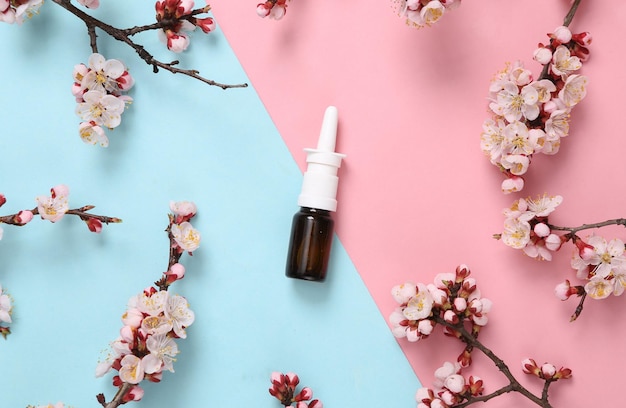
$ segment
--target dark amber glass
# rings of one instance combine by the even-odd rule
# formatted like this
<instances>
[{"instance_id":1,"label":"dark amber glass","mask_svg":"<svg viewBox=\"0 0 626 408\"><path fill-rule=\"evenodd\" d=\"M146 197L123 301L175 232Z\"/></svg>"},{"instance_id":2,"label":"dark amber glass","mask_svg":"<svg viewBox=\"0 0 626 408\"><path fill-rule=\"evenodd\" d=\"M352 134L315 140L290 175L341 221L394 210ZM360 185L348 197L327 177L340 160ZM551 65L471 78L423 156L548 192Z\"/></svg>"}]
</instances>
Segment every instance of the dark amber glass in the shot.
<instances>
[{"instance_id":1,"label":"dark amber glass","mask_svg":"<svg viewBox=\"0 0 626 408\"><path fill-rule=\"evenodd\" d=\"M294 214L287 258L286 277L315 281L325 281L327 270L333 235L334 221L331 217L330 211L301 207L300 211Z\"/></svg>"}]
</instances>

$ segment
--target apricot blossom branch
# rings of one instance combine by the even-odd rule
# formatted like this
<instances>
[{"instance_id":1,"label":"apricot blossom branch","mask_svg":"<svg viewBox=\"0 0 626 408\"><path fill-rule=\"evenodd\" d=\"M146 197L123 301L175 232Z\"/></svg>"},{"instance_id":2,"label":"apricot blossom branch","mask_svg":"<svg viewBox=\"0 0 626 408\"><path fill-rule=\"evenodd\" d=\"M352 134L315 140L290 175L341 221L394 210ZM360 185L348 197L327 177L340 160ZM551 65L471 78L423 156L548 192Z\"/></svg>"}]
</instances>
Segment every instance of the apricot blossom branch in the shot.
<instances>
[{"instance_id":1,"label":"apricot blossom branch","mask_svg":"<svg viewBox=\"0 0 626 408\"><path fill-rule=\"evenodd\" d=\"M170 202L169 224L166 230L169 241L168 267L160 279L129 300L127 310L122 316L123 327L118 338L111 343L111 351L105 360L99 363L95 375L99 377L113 369L119 372L113 378L113 383L118 389L112 400L107 402L103 394L98 394L97 399L103 408L114 408L131 401L140 401L145 392L139 385L142 381L161 382L164 369L173 372L173 364L179 351L175 340L187 337L186 329L194 322L195 316L184 296L170 294L168 290L172 283L183 278L185 274L185 268L179 261L184 252L190 255L199 247L201 235L189 222L195 216L197 209L193 202Z\"/></svg>"},{"instance_id":2,"label":"apricot blossom branch","mask_svg":"<svg viewBox=\"0 0 626 408\"><path fill-rule=\"evenodd\" d=\"M626 227L626 219L622 218L610 219L602 222L586 224L574 227L559 226L549 221L549 217L563 201L562 196L543 196L535 198L522 198L517 200L508 208L504 209L505 220L503 232L493 236L514 249L520 249L527 255L536 259L548 261L552 260L552 253L560 250L566 242L571 242L575 248L570 262L571 268L576 271L576 277L587 282L583 285L571 285L569 279L557 285L554 292L560 300L566 300L575 295L580 298L580 302L570 320L574 321L579 317L583 309L583 304L588 295L594 299L604 299L611 295L620 296L626 288L626 247L623 240L615 238L609 241L599 235L592 234L586 237L580 235L580 231L593 230L614 225Z\"/></svg>"},{"instance_id":3,"label":"apricot blossom branch","mask_svg":"<svg viewBox=\"0 0 626 408\"><path fill-rule=\"evenodd\" d=\"M44 219L54 223L63 218L66 214L76 216L85 222L90 231L97 233L101 232L103 224L118 223L123 222L119 218L89 213L95 206L91 205L87 205L74 209L70 209L68 204L69 192L69 188L64 185L57 185L51 189L51 196L39 196L36 198L37 206L30 210L22 210L14 214L0 216L0 224L4 224L18 226L23 226L29 223L33 219L35 215L40 215L41 219ZM0 207L5 204L7 200L4 195L0 194ZM0 240L3 235L3 231L0 227Z\"/></svg>"},{"instance_id":4,"label":"apricot blossom branch","mask_svg":"<svg viewBox=\"0 0 626 408\"><path fill-rule=\"evenodd\" d=\"M489 86L489 106L491 117L483 122L483 130L480 143L482 150L489 160L506 176L500 187L505 194L522 191L524 184L523 176L528 171L531 161L535 154L555 155L559 151L561 140L569 134L569 126L572 109L586 97L587 78L577 73L589 56L588 48L591 43L591 35L587 32L573 34L568 27L578 7L580 0L576 0L564 21L565 25L560 26L548 34L549 40L548 44L539 44L533 55L534 60L543 66L540 76L535 80L531 71L525 68L521 60L509 65L496 74Z\"/></svg>"},{"instance_id":5,"label":"apricot blossom branch","mask_svg":"<svg viewBox=\"0 0 626 408\"><path fill-rule=\"evenodd\" d=\"M202 19L196 18L198 14L205 13L211 10L209 6L192 10L184 8L180 0L173 0L157 1L157 23L125 29L121 29L108 24L88 14L72 4L70 0L51 0L80 19L86 24L91 41L92 52L97 53L97 48L95 28L100 29L111 37L131 47L142 60L153 67L153 72L156 73L161 69L188 76L212 86L216 86L223 89L248 87L247 83L233 84L224 84L201 76L198 70L177 68L179 61L163 62L155 58L141 45L134 42L130 37L140 32L151 30L158 30L166 36L167 44L169 49L176 52L183 52L189 44L189 36L182 30L189 31L199 26L206 34L216 28L213 19L209 17Z\"/></svg>"},{"instance_id":6,"label":"apricot blossom branch","mask_svg":"<svg viewBox=\"0 0 626 408\"><path fill-rule=\"evenodd\" d=\"M410 282L395 286L392 290L392 295L399 305L389 318L394 336L413 342L429 337L436 325L442 326L445 335L456 338L466 345L454 362L447 362L435 372L434 388L421 388L415 393L419 408L435 408L466 407L477 402L485 402L506 393L517 392L535 404L543 408L551 408L548 391L551 384L560 379L567 379L571 377L571 370L567 368L558 369L548 362L540 366L532 359L522 360L523 373L543 379L544 385L540 396L533 394L518 381L504 361L478 339L479 333L487 323L492 301L482 296L466 265L460 265L454 273L443 273L436 276L433 283L427 285L422 283L415 284ZM484 389L483 380L476 376L465 376L462 372L472 364L472 351L478 349L493 362L498 369L509 380L509 384L483 396Z\"/></svg>"}]
</instances>

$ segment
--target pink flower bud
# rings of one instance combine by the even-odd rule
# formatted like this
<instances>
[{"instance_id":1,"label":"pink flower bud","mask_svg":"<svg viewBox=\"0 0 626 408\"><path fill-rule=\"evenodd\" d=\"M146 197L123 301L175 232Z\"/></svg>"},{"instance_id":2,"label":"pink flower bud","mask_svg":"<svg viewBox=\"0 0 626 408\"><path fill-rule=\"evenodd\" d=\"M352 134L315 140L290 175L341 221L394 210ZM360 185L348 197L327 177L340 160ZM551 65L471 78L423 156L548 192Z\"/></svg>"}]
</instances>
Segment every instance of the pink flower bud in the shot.
<instances>
[{"instance_id":1,"label":"pink flower bud","mask_svg":"<svg viewBox=\"0 0 626 408\"><path fill-rule=\"evenodd\" d=\"M542 238L547 237L550 233L551 231L549 227L544 223L537 223L533 229L534 233L538 236Z\"/></svg>"},{"instance_id":2,"label":"pink flower bud","mask_svg":"<svg viewBox=\"0 0 626 408\"><path fill-rule=\"evenodd\" d=\"M585 261L589 261L594 255L595 251L594 247L588 244L581 239L576 239L575 238L574 243L578 249L580 258Z\"/></svg>"},{"instance_id":3,"label":"pink flower bud","mask_svg":"<svg viewBox=\"0 0 626 408\"><path fill-rule=\"evenodd\" d=\"M563 44L570 42L572 39L572 34L568 27L564 26L559 26L553 31L554 38Z\"/></svg>"},{"instance_id":4,"label":"pink flower bud","mask_svg":"<svg viewBox=\"0 0 626 408\"><path fill-rule=\"evenodd\" d=\"M443 402L449 406L452 406L456 404L459 400L458 396L454 393L448 390L444 390L444 391L440 393L439 397L441 398Z\"/></svg>"},{"instance_id":5,"label":"pink flower bud","mask_svg":"<svg viewBox=\"0 0 626 408\"><path fill-rule=\"evenodd\" d=\"M545 245L547 249L551 251L555 251L559 250L562 244L562 240L561 237L555 234L549 234L545 239Z\"/></svg>"},{"instance_id":6,"label":"pink flower bud","mask_svg":"<svg viewBox=\"0 0 626 408\"><path fill-rule=\"evenodd\" d=\"M120 90L123 91L127 91L131 88L132 88L135 82L133 77L132 77L128 71L125 71L116 81Z\"/></svg>"},{"instance_id":7,"label":"pink flower bud","mask_svg":"<svg viewBox=\"0 0 626 408\"><path fill-rule=\"evenodd\" d=\"M101 221L95 218L89 218L86 222L89 230L92 232L96 233L100 233L102 230L103 226Z\"/></svg>"},{"instance_id":8,"label":"pink flower bud","mask_svg":"<svg viewBox=\"0 0 626 408\"><path fill-rule=\"evenodd\" d=\"M437 398L435 398L431 403L430 408L448 408L448 405L444 403L441 399Z\"/></svg>"},{"instance_id":9,"label":"pink flower bud","mask_svg":"<svg viewBox=\"0 0 626 408\"><path fill-rule=\"evenodd\" d=\"M21 225L22 225L26 224L32 220L33 216L33 215L32 211L28 210L21 210L17 215L17 219L16 221Z\"/></svg>"},{"instance_id":10,"label":"pink flower bud","mask_svg":"<svg viewBox=\"0 0 626 408\"><path fill-rule=\"evenodd\" d=\"M417 329L419 333L425 336L427 336L431 334L433 329L434 329L434 323L430 320L420 320L418 324L418 325Z\"/></svg>"},{"instance_id":11,"label":"pink flower bud","mask_svg":"<svg viewBox=\"0 0 626 408\"><path fill-rule=\"evenodd\" d=\"M564 280L566 281L559 284L555 287L555 294L559 299L563 301L568 299L571 295L572 293L569 291L571 290L571 286L569 280Z\"/></svg>"},{"instance_id":12,"label":"pink flower bud","mask_svg":"<svg viewBox=\"0 0 626 408\"><path fill-rule=\"evenodd\" d=\"M533 55L533 59L539 63L543 65L550 63L553 57L552 52L550 49L543 47L539 47L534 51Z\"/></svg>"},{"instance_id":13,"label":"pink flower bud","mask_svg":"<svg viewBox=\"0 0 626 408\"><path fill-rule=\"evenodd\" d=\"M529 374L538 375L538 368L536 363L533 359L527 358L522 361L522 368L524 373Z\"/></svg>"},{"instance_id":14,"label":"pink flower bud","mask_svg":"<svg viewBox=\"0 0 626 408\"><path fill-rule=\"evenodd\" d=\"M316 399L314 399L308 404L308 408L323 408L323 405L321 401Z\"/></svg>"},{"instance_id":15,"label":"pink flower bud","mask_svg":"<svg viewBox=\"0 0 626 408\"><path fill-rule=\"evenodd\" d=\"M543 378L547 379L551 378L555 375L557 370L555 366L549 363L544 363L541 367L541 374Z\"/></svg>"},{"instance_id":16,"label":"pink flower bud","mask_svg":"<svg viewBox=\"0 0 626 408\"><path fill-rule=\"evenodd\" d=\"M423 388L418 389L416 393L415 398L417 402L430 402L434 397L434 393L432 389L425 387L421 387Z\"/></svg>"},{"instance_id":17,"label":"pink flower bud","mask_svg":"<svg viewBox=\"0 0 626 408\"><path fill-rule=\"evenodd\" d=\"M578 44L585 47L590 45L592 41L592 37L590 33L588 32L585 32L581 33L572 35L572 39Z\"/></svg>"},{"instance_id":18,"label":"pink flower bud","mask_svg":"<svg viewBox=\"0 0 626 408\"><path fill-rule=\"evenodd\" d=\"M449 390L454 393L460 393L464 390L465 386L465 380L463 376L459 374L454 374L447 377L444 382L444 386Z\"/></svg>"},{"instance_id":19,"label":"pink flower bud","mask_svg":"<svg viewBox=\"0 0 626 408\"><path fill-rule=\"evenodd\" d=\"M455 310L459 312L464 312L467 307L467 303L466 299L465 299L461 297L454 299L454 303L453 305Z\"/></svg>"},{"instance_id":20,"label":"pink flower bud","mask_svg":"<svg viewBox=\"0 0 626 408\"><path fill-rule=\"evenodd\" d=\"M501 185L501 189L504 194L508 194L521 191L524 186L524 178L517 176L513 176L504 180Z\"/></svg>"},{"instance_id":21,"label":"pink flower bud","mask_svg":"<svg viewBox=\"0 0 626 408\"><path fill-rule=\"evenodd\" d=\"M213 19L209 17L210 18L197 19L196 21L196 25L201 28L204 33L208 33L214 30L216 26L216 25Z\"/></svg>"},{"instance_id":22,"label":"pink flower bud","mask_svg":"<svg viewBox=\"0 0 626 408\"><path fill-rule=\"evenodd\" d=\"M304 387L295 397L294 395L294 401L305 401L311 399L313 395L312 389L308 387Z\"/></svg>"},{"instance_id":23,"label":"pink flower bud","mask_svg":"<svg viewBox=\"0 0 626 408\"><path fill-rule=\"evenodd\" d=\"M140 387L137 385L133 385L127 393L126 393L122 399L122 401L127 402L134 401L138 401L142 399L144 395L144 390Z\"/></svg>"},{"instance_id":24,"label":"pink flower bud","mask_svg":"<svg viewBox=\"0 0 626 408\"><path fill-rule=\"evenodd\" d=\"M171 31L167 31L167 48L171 51L176 53L180 53L187 49L189 43L189 39L186 34L181 32L177 33Z\"/></svg>"},{"instance_id":25,"label":"pink flower bud","mask_svg":"<svg viewBox=\"0 0 626 408\"><path fill-rule=\"evenodd\" d=\"M2 194L0 194L0 207L6 203L6 197Z\"/></svg>"},{"instance_id":26,"label":"pink flower bud","mask_svg":"<svg viewBox=\"0 0 626 408\"><path fill-rule=\"evenodd\" d=\"M261 3L257 5L256 11L258 16L262 17L266 17L270 14L271 8L271 3L268 7L268 3Z\"/></svg>"},{"instance_id":27,"label":"pink flower bud","mask_svg":"<svg viewBox=\"0 0 626 408\"><path fill-rule=\"evenodd\" d=\"M166 272L166 275L175 277L175 280L181 279L184 277L185 273L185 269L183 265L179 263L174 263L170 268L168 272Z\"/></svg>"},{"instance_id":28,"label":"pink flower bud","mask_svg":"<svg viewBox=\"0 0 626 408\"><path fill-rule=\"evenodd\" d=\"M454 311L450 310L446 310L444 314L444 320L449 323L454 324L460 323L459 322L459 318Z\"/></svg>"},{"instance_id":29,"label":"pink flower bud","mask_svg":"<svg viewBox=\"0 0 626 408\"><path fill-rule=\"evenodd\" d=\"M269 17L272 19L276 20L280 20L286 13L286 5L276 3L272 9L271 9Z\"/></svg>"}]
</instances>

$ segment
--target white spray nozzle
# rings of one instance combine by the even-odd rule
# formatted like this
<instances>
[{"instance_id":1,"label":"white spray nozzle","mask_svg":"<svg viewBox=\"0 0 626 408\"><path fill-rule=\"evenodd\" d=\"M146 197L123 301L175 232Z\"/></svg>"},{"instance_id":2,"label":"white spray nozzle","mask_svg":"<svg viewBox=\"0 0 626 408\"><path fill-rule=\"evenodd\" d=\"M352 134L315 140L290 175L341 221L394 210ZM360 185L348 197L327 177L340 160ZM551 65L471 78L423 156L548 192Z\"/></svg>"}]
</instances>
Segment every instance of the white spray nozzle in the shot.
<instances>
[{"instance_id":1,"label":"white spray nozzle","mask_svg":"<svg viewBox=\"0 0 626 408\"><path fill-rule=\"evenodd\" d=\"M336 195L338 184L337 172L342 160L345 155L335 152L338 117L337 109L333 106L329 106L325 112L322 126L316 149L304 149L307 153L307 170L304 175L302 190L298 200L299 206L335 211L337 206Z\"/></svg>"},{"instance_id":2,"label":"white spray nozzle","mask_svg":"<svg viewBox=\"0 0 626 408\"><path fill-rule=\"evenodd\" d=\"M324 116L317 147L317 150L322 151L334 152L336 144L336 136L338 119L338 115L337 108L333 106L329 106L326 110Z\"/></svg>"}]
</instances>

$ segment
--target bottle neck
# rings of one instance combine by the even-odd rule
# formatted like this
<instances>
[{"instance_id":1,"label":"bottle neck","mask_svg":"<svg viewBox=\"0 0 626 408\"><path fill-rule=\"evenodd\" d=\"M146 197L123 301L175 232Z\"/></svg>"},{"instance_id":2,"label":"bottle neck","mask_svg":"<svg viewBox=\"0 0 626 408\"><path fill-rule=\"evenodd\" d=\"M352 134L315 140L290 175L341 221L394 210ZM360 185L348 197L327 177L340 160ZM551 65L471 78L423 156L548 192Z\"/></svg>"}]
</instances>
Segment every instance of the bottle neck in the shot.
<instances>
[{"instance_id":1,"label":"bottle neck","mask_svg":"<svg viewBox=\"0 0 626 408\"><path fill-rule=\"evenodd\" d=\"M331 212L328 210L312 208L313 207L300 207L300 212L303 213L315 215L331 216Z\"/></svg>"}]
</instances>

